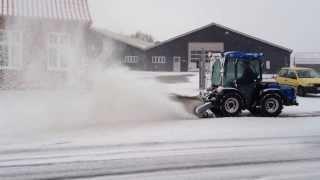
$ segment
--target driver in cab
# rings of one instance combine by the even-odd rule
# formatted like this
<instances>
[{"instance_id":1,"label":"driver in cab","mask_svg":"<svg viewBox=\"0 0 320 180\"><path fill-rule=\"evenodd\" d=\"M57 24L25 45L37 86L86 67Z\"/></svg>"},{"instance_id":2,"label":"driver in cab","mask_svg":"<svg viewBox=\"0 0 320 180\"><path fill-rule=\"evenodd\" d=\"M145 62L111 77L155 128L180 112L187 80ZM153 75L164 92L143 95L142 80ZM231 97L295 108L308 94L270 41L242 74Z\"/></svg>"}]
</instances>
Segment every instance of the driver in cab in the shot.
<instances>
[{"instance_id":1,"label":"driver in cab","mask_svg":"<svg viewBox=\"0 0 320 180\"><path fill-rule=\"evenodd\" d=\"M243 71L242 75L237 81L238 84L247 85L254 83L257 78L258 75L254 71L250 65L250 62L245 61L240 65L242 65Z\"/></svg>"}]
</instances>

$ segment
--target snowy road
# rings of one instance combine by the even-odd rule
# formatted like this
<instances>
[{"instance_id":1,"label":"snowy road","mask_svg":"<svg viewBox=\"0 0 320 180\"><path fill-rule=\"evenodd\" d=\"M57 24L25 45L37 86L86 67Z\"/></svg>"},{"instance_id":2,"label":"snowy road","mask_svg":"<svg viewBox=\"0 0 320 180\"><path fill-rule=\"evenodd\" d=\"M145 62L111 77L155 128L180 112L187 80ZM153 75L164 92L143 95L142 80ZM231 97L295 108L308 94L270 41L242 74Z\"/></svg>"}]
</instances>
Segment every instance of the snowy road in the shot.
<instances>
[{"instance_id":1,"label":"snowy road","mask_svg":"<svg viewBox=\"0 0 320 180\"><path fill-rule=\"evenodd\" d=\"M278 118L270 118L252 117L245 111L241 117L233 118L198 119L188 113L182 103L177 103L168 98L169 94L180 92L184 95L190 95L197 94L197 76L168 74L174 79L174 83L167 73L161 79L161 84L150 84L158 94L157 105L149 96L148 86L142 86L144 91L131 92L134 88L115 83L113 88L97 86L98 91L91 92L70 90L53 92L39 91L0 91L0 180L67 179L91 179L96 180L113 179L117 180L132 179L162 180L185 179L220 179L289 180L316 180L320 179L320 121L320 96L315 95L298 99L300 106L286 107L282 115ZM142 73L141 77L144 85L159 75L152 73ZM177 83L175 79L183 77L183 81ZM123 109L128 110L124 114Z\"/></svg>"},{"instance_id":2,"label":"snowy road","mask_svg":"<svg viewBox=\"0 0 320 180\"><path fill-rule=\"evenodd\" d=\"M172 179L178 178L183 179L285 179L287 178L292 179L320 178L320 173L317 171L320 166L320 136L311 136L309 137L293 137L271 138L241 139L219 139L190 142L179 142L146 144L134 144L109 146L75 147L52 148L20 150L2 151L0 158L0 175L1 179L85 179L91 178L96 179Z\"/></svg>"}]
</instances>

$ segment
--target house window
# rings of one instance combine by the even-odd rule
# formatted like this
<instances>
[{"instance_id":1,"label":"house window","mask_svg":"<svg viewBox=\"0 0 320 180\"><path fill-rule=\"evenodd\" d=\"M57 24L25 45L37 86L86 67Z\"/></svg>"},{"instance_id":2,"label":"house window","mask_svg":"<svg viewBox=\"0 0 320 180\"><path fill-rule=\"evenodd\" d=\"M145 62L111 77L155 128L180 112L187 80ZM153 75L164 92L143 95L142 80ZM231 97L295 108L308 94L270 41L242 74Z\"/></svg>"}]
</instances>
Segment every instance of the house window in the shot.
<instances>
[{"instance_id":1,"label":"house window","mask_svg":"<svg viewBox=\"0 0 320 180\"><path fill-rule=\"evenodd\" d=\"M125 64L134 64L138 63L138 56L125 56L124 61Z\"/></svg>"},{"instance_id":2,"label":"house window","mask_svg":"<svg viewBox=\"0 0 320 180\"><path fill-rule=\"evenodd\" d=\"M68 69L69 65L69 61L70 45L71 41L69 35L61 33L51 33L49 34L48 43L48 58L47 67L49 71L65 71Z\"/></svg>"},{"instance_id":3,"label":"house window","mask_svg":"<svg viewBox=\"0 0 320 180\"><path fill-rule=\"evenodd\" d=\"M153 56L152 59L152 63L155 64L166 64L166 57L164 56Z\"/></svg>"},{"instance_id":4,"label":"house window","mask_svg":"<svg viewBox=\"0 0 320 180\"><path fill-rule=\"evenodd\" d=\"M22 34L21 32L13 31L8 31L0 30L0 69L20 69L22 66Z\"/></svg>"},{"instance_id":5,"label":"house window","mask_svg":"<svg viewBox=\"0 0 320 180\"><path fill-rule=\"evenodd\" d=\"M269 70L271 69L271 62L270 61L266 61L266 69Z\"/></svg>"}]
</instances>

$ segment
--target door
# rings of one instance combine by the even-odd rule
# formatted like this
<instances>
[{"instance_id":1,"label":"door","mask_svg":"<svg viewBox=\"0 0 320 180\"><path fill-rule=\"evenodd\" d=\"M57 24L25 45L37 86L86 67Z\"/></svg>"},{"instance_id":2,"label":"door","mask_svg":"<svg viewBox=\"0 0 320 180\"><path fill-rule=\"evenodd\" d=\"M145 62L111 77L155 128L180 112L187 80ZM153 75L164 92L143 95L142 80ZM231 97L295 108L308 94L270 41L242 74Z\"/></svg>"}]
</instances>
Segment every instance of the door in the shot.
<instances>
[{"instance_id":1,"label":"door","mask_svg":"<svg viewBox=\"0 0 320 180\"><path fill-rule=\"evenodd\" d=\"M174 57L173 58L173 71L176 72L181 72L181 57L176 56Z\"/></svg>"},{"instance_id":2,"label":"door","mask_svg":"<svg viewBox=\"0 0 320 180\"><path fill-rule=\"evenodd\" d=\"M212 53L223 52L224 52L224 43L220 42L205 42L207 43L199 42L192 42L188 44L188 70L191 71L195 71L199 70L199 63L202 57L202 52L204 51L206 55L210 52ZM206 57L208 63L208 57Z\"/></svg>"}]
</instances>

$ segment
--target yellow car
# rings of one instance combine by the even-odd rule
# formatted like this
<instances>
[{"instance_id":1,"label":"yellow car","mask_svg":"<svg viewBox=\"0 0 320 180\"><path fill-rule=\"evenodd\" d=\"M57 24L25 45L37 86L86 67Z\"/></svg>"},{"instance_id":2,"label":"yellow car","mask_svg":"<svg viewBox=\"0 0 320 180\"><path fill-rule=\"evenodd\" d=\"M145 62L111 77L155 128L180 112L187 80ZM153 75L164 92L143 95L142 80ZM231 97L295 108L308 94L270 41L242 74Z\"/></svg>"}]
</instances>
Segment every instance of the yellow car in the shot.
<instances>
[{"instance_id":1,"label":"yellow car","mask_svg":"<svg viewBox=\"0 0 320 180\"><path fill-rule=\"evenodd\" d=\"M308 93L320 93L320 74L316 71L310 68L303 68L296 67L292 68L282 68L276 78L276 81L280 84L284 85L288 85L296 88L299 96L304 96Z\"/></svg>"}]
</instances>

